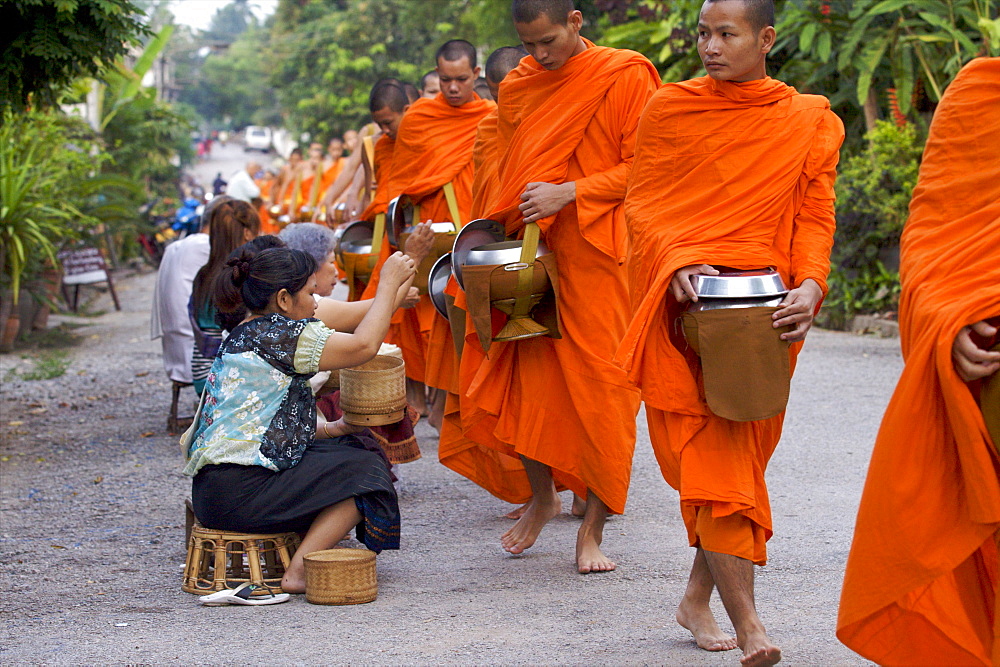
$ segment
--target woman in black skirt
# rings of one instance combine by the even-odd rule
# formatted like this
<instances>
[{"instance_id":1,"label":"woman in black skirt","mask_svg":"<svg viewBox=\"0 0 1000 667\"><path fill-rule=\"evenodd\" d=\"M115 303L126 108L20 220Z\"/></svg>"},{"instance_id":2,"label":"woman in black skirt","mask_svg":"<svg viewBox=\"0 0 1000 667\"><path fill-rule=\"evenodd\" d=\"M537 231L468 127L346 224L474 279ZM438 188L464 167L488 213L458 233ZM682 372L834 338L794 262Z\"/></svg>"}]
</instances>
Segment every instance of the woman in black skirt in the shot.
<instances>
[{"instance_id":1,"label":"woman in black skirt","mask_svg":"<svg viewBox=\"0 0 1000 667\"><path fill-rule=\"evenodd\" d=\"M196 516L205 527L244 532L306 531L281 583L283 591L296 593L305 591L304 554L332 547L356 526L358 539L375 552L399 548L399 513L388 465L365 431L340 421L327 422L317 415L308 379L318 371L356 366L374 357L387 332L391 315L406 295L415 273L412 259L397 252L383 265L377 296L363 304L345 304L345 325L336 332L314 318L315 260L301 251L275 247L256 253L249 248L232 260L218 281L216 300L229 311L241 300L250 313L223 344L209 374L202 406L189 450L185 474L193 477L193 502Z\"/></svg>"}]
</instances>

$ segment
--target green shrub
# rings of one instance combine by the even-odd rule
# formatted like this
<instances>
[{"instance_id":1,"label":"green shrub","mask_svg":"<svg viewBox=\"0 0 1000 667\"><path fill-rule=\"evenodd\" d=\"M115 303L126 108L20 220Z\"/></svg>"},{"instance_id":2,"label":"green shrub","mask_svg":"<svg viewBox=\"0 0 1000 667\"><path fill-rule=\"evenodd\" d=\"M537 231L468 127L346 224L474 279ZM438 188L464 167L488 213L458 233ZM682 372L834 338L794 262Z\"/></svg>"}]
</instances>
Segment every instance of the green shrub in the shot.
<instances>
[{"instance_id":1,"label":"green shrub","mask_svg":"<svg viewBox=\"0 0 1000 667\"><path fill-rule=\"evenodd\" d=\"M907 217L909 203L917 178L923 141L918 138L916 128L908 123L901 127L887 121L879 121L873 131L868 134L869 142L861 152L841 160L836 185L837 201L836 210L837 228L832 259L834 266L847 271L874 270L882 252L898 248L900 234Z\"/></svg>"},{"instance_id":2,"label":"green shrub","mask_svg":"<svg viewBox=\"0 0 1000 667\"><path fill-rule=\"evenodd\" d=\"M917 178L923 143L914 124L899 126L887 121L879 121L868 137L868 143L860 152L843 158L838 171L836 217L837 221L828 294L819 323L832 328L846 328L854 316L860 314L885 314L898 310L899 282L897 259L900 235L908 214L909 203Z\"/></svg>"}]
</instances>

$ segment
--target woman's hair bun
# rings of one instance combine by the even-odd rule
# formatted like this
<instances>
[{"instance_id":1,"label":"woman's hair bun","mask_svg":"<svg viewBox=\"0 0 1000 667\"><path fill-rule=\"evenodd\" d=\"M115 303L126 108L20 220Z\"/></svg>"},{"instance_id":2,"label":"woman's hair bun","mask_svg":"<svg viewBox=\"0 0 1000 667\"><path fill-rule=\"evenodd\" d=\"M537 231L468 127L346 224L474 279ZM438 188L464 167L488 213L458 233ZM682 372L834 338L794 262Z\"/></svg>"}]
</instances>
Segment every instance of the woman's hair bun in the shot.
<instances>
[{"instance_id":1,"label":"woman's hair bun","mask_svg":"<svg viewBox=\"0 0 1000 667\"><path fill-rule=\"evenodd\" d=\"M233 284L237 287L241 287L250 275L250 263L245 257L243 253L241 256L230 259L226 262L227 266L231 267L231 275Z\"/></svg>"}]
</instances>

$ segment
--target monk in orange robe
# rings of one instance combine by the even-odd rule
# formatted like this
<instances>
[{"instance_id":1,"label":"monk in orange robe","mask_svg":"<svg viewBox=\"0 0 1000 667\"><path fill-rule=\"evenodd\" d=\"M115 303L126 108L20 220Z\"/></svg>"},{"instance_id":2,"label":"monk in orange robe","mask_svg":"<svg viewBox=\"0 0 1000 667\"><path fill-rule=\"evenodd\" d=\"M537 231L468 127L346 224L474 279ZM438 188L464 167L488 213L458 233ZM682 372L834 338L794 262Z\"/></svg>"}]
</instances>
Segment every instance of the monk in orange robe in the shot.
<instances>
[{"instance_id":1,"label":"monk in orange robe","mask_svg":"<svg viewBox=\"0 0 1000 667\"><path fill-rule=\"evenodd\" d=\"M985 382L999 382L1000 354L996 347L1000 308L1000 94L1000 58L982 58L968 64L945 91L932 122L901 243L900 337L906 364L879 431L861 503L841 599L837 635L849 648L883 665L1000 665L997 532L1000 527L1000 470L995 433L991 436L978 402Z\"/></svg>"},{"instance_id":2,"label":"monk in orange robe","mask_svg":"<svg viewBox=\"0 0 1000 667\"><path fill-rule=\"evenodd\" d=\"M530 500L531 490L523 465L520 460L501 451L502 445L488 446L482 443L493 442L493 436L483 420L462 420L462 389L460 385L458 390L450 389L447 396L438 448L439 462L483 487L501 499L512 503L521 504ZM497 142L498 114L496 109L481 120L478 126L473 151L474 178L472 188L473 201L470 219L479 219L493 210L499 192ZM496 49L488 58L485 65L485 77L494 100L499 100L499 87L506 75L518 65L527 52L522 46ZM445 293L455 298L453 317L465 317L467 308L464 293L453 276L449 280ZM527 508L523 506L504 515L510 519L518 519Z\"/></svg>"},{"instance_id":3,"label":"monk in orange robe","mask_svg":"<svg viewBox=\"0 0 1000 667\"><path fill-rule=\"evenodd\" d=\"M261 235L276 234L281 230L271 218L269 210L272 204L271 199L271 195L277 178L275 173L269 170L263 170L259 178L253 179L260 191L260 202L257 209L261 222Z\"/></svg>"},{"instance_id":4,"label":"monk in orange robe","mask_svg":"<svg viewBox=\"0 0 1000 667\"><path fill-rule=\"evenodd\" d=\"M784 413L759 421L729 421L711 412L701 389L701 363L673 327L688 300L697 300L690 276L718 274L712 264L743 270L774 266L791 289L771 318L775 328L793 326L779 338L790 343L789 360L793 362L825 293L835 223L833 185L844 128L823 97L803 94L766 76L766 56L775 42L773 3L742 0L708 0L702 7L698 27L698 50L709 76L664 86L652 99L643 113L625 208L632 249L629 264L629 282L633 297L633 318L616 358L641 388L653 447L666 481L680 492L681 510L691 545L697 549L687 589L677 613L677 621L692 633L699 647L712 651L743 648L743 664L755 667L779 662L781 650L770 641L755 609L753 593L754 565L764 565L772 525L764 471L778 441ZM722 632L708 607L713 587L717 587L737 634L735 640Z\"/></svg>"},{"instance_id":5,"label":"monk in orange robe","mask_svg":"<svg viewBox=\"0 0 1000 667\"><path fill-rule=\"evenodd\" d=\"M498 129L499 193L490 218L503 222L509 233L519 233L525 223L537 223L559 268L558 303L561 338L537 337L515 342L494 342L487 357L475 336L469 333L461 360L463 421L488 425L494 445L524 463L533 497L523 516L500 540L507 551L517 555L533 545L546 523L562 511L556 484L587 498L586 512L576 540L576 565L580 573L607 571L616 567L600 550L606 514L624 511L631 470L639 395L611 360L627 324L628 300L625 271L626 235L621 207L634 148L635 130L642 107L660 83L654 67L638 53L595 46L579 36L583 16L569 0L517 0L513 5L514 26L529 55L501 83ZM600 317L601 327L593 326L595 316Z\"/></svg>"},{"instance_id":6,"label":"monk in orange robe","mask_svg":"<svg viewBox=\"0 0 1000 667\"><path fill-rule=\"evenodd\" d=\"M302 152L300 148L295 148L290 153L287 163L282 166L274 185L271 194L272 205L276 207L273 219L292 214L292 209L301 205L299 194L301 188ZM279 223L279 230L283 225Z\"/></svg>"},{"instance_id":7,"label":"monk in orange robe","mask_svg":"<svg viewBox=\"0 0 1000 667\"><path fill-rule=\"evenodd\" d=\"M310 144L307 158L300 166L298 206L291 215L293 221L311 220L313 211L318 204L323 191L323 149L322 144L315 142Z\"/></svg>"},{"instance_id":8,"label":"monk in orange robe","mask_svg":"<svg viewBox=\"0 0 1000 667\"><path fill-rule=\"evenodd\" d=\"M481 69L476 65L475 47L463 40L450 40L438 49L435 59L442 92L434 99L421 98L412 104L400 124L394 151L393 168L388 177L388 193L390 198L406 194L418 208L422 221L452 222L459 228L470 220L473 175L472 152L477 123L495 107L493 102L480 99L472 89ZM437 316L428 296L424 295L416 306L404 311L403 318L408 320L400 330L398 345L402 348L408 376L413 382L444 389L453 388L455 375L453 345L447 322L437 325L433 346L431 340ZM444 407L444 393L440 393L431 411L430 422L439 429ZM455 210L449 205L445 187L448 183L454 189Z\"/></svg>"}]
</instances>

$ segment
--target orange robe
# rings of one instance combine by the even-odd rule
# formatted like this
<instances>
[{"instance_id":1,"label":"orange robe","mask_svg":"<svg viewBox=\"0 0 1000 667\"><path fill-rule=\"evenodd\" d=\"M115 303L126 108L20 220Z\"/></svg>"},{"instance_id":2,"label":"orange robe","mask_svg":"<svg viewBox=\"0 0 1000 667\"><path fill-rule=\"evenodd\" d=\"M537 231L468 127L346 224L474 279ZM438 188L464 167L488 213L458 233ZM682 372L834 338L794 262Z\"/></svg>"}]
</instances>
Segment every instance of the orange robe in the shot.
<instances>
[{"instance_id":1,"label":"orange robe","mask_svg":"<svg viewBox=\"0 0 1000 667\"><path fill-rule=\"evenodd\" d=\"M611 360L628 322L628 296L625 271L626 237L622 205L635 144L635 132L642 107L659 84L658 74L648 60L637 53L589 45L557 71L546 70L527 57L502 82L498 125L499 191L490 218L502 221L511 234L524 227L517 206L529 182L576 183L576 201L538 224L558 266L561 339L538 337L515 342L493 343L487 359L470 324L461 363L462 420L488 430L491 445L510 456L522 455L551 467L555 481L584 497L591 490L615 513L623 513L630 479L640 395ZM495 480L476 481L498 496Z\"/></svg>"},{"instance_id":2,"label":"orange robe","mask_svg":"<svg viewBox=\"0 0 1000 667\"><path fill-rule=\"evenodd\" d=\"M642 390L653 448L666 481L679 492L682 512L691 545L744 558L763 566L772 526L764 469L780 437L783 414L757 422L734 422L712 415L699 389L700 363L673 325L683 309L667 292L672 275L682 267L703 263L745 269L775 266L787 285L796 287L810 277L825 291L834 229L834 183L843 127L824 97L798 94L795 89L769 78L743 83L720 82L706 77L667 85L654 96L643 113L625 208L632 249L628 271L634 314L616 358ZM792 366L801 343L790 347Z\"/></svg>"},{"instance_id":3,"label":"orange robe","mask_svg":"<svg viewBox=\"0 0 1000 667\"><path fill-rule=\"evenodd\" d=\"M438 457L442 464L490 491L499 498L510 502L523 503L531 498L532 493L523 465L520 460L501 451L502 445L495 442L486 422L479 420L462 420L462 395L455 389L448 392L438 447ZM470 217L477 220L490 211L498 193L498 168L497 141L498 114L495 110L482 119L478 127L473 152L474 178L472 188L473 203ZM466 311L465 295L454 278L450 276L446 293L456 298L455 306L460 310L455 316ZM480 443L495 443L494 448Z\"/></svg>"},{"instance_id":4,"label":"orange robe","mask_svg":"<svg viewBox=\"0 0 1000 667\"><path fill-rule=\"evenodd\" d=\"M390 199L404 193L419 207L420 221L456 222L457 226L469 222L472 199L471 188L473 177L472 152L476 128L480 120L495 107L494 103L477 97L460 107L451 107L440 93L435 99L419 99L409 107L398 129L392 169L388 176L388 194ZM424 295L416 307L403 310L397 345L401 346L407 369L407 377L434 387L454 388L456 377L454 347L448 325L436 312L428 296ZM461 221L454 221L442 187L449 182L453 184Z\"/></svg>"},{"instance_id":5,"label":"orange robe","mask_svg":"<svg viewBox=\"0 0 1000 667\"><path fill-rule=\"evenodd\" d=\"M263 235L277 234L281 229L275 224L271 218L269 209L270 203L270 195L274 185L274 179L271 175L267 174L263 178L254 181L260 190L260 195L262 202L258 209L258 214L261 221L260 233Z\"/></svg>"},{"instance_id":6,"label":"orange robe","mask_svg":"<svg viewBox=\"0 0 1000 667\"><path fill-rule=\"evenodd\" d=\"M494 109L491 113L485 116L478 125L473 150L473 159L474 177L472 187L472 194L471 219L480 219L495 208L495 199L499 196L498 179L499 157L497 153L498 109Z\"/></svg>"},{"instance_id":7,"label":"orange robe","mask_svg":"<svg viewBox=\"0 0 1000 667\"><path fill-rule=\"evenodd\" d=\"M982 58L968 64L947 89L934 116L901 244L900 335L906 365L886 412L876 442L861 503L841 598L837 635L849 647L869 659L888 665L997 665L1000 660L1000 642L997 638L997 531L1000 527L1000 462L976 401L977 383L965 384L953 369L952 344L962 326L1000 315L1000 104L1000 58Z\"/></svg>"}]
</instances>

